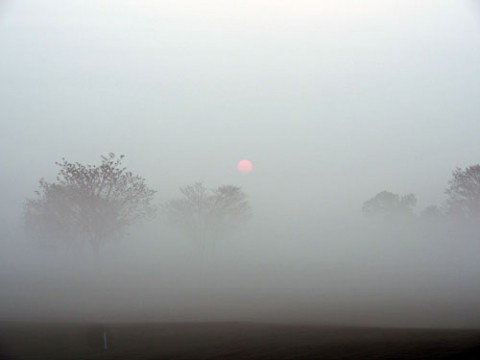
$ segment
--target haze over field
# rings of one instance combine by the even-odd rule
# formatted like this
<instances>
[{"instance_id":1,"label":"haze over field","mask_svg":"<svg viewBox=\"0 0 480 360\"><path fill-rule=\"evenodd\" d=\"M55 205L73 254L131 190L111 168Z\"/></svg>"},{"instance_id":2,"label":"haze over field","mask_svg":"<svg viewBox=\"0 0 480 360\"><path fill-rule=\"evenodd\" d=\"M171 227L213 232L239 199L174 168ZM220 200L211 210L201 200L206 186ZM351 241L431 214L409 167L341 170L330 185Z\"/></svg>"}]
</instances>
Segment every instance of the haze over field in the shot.
<instances>
[{"instance_id":1,"label":"haze over field","mask_svg":"<svg viewBox=\"0 0 480 360\"><path fill-rule=\"evenodd\" d=\"M456 166L463 168L480 162L480 7L473 1L352 1L263 0L249 1L150 1L36 1L0 1L0 187L0 319L56 319L96 321L132 320L145 321L235 320L360 325L466 327L480 327L479 250L478 225L460 222L447 217L431 218L420 214L429 205L445 206L447 185ZM134 225L123 238L105 244L96 255L87 245L74 251L40 248L23 230L23 203L34 196L40 178L55 182L60 159L97 165L103 153L125 154L124 165L156 191L154 204L158 206L180 195L178 188L200 181L212 189L222 185L239 186L248 196L253 216L200 253L193 240L169 224L160 208L154 219ZM411 216L386 219L365 218L361 205L383 190L402 195L414 193L418 201ZM235 168L239 160L251 159L254 170L243 176Z\"/></svg>"}]
</instances>

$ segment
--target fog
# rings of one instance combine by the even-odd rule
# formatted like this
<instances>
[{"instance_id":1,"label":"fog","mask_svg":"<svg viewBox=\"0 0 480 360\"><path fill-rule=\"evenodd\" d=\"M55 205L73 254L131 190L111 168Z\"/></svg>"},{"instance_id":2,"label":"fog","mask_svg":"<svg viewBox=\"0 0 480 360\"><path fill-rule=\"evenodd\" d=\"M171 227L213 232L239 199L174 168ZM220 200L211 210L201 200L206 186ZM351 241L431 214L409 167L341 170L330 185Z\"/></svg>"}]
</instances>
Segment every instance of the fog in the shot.
<instances>
[{"instance_id":1,"label":"fog","mask_svg":"<svg viewBox=\"0 0 480 360\"><path fill-rule=\"evenodd\" d=\"M17 1L0 1L0 207L0 320L110 321L239 321L409 327L480 327L479 250L478 225L445 216L429 217L421 213L428 205L446 206L448 184L453 170L479 163L480 103L480 8L472 1L309 1L305 0L207 1ZM108 241L96 253L87 245L72 249L39 246L24 230L24 200L33 197L40 178L55 182L60 159L95 165L107 153L125 154L124 165L155 190L156 217L128 228L124 236ZM247 194L253 216L200 251L194 240L168 222L161 204L180 195L179 188L200 181L212 188L224 185L238 186ZM384 190L400 195L414 193L418 201L411 216L368 218L362 212L362 204ZM254 169L247 175L239 174L235 166L240 159L251 159Z\"/></svg>"}]
</instances>

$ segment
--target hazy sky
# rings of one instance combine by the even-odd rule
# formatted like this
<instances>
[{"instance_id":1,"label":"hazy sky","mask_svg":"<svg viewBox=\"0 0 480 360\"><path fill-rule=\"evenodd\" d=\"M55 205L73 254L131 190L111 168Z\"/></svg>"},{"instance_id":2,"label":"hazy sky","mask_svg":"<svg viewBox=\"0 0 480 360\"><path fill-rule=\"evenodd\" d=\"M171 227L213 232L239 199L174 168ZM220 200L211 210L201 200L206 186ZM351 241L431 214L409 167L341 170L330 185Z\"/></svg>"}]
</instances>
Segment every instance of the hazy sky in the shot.
<instances>
[{"instance_id":1,"label":"hazy sky","mask_svg":"<svg viewBox=\"0 0 480 360\"><path fill-rule=\"evenodd\" d=\"M56 172L53 162L64 156L73 161L96 162L100 154L113 152L126 154L126 166L146 177L150 185L159 191L159 200L181 186L201 179L211 186L227 183L242 185L257 205L257 213L274 209L286 199L293 210L308 205L319 211L360 212L361 203L381 190L417 194L420 207L443 201L443 193L453 168L480 162L480 8L472 1L448 0L308 1L304 0L112 1L84 1L62 0L38 1L13 0L0 2L0 185L7 190L3 203L19 209L24 197L31 195L40 176L53 180ZM235 169L237 160L248 157L256 166L249 176L240 176Z\"/></svg>"}]
</instances>

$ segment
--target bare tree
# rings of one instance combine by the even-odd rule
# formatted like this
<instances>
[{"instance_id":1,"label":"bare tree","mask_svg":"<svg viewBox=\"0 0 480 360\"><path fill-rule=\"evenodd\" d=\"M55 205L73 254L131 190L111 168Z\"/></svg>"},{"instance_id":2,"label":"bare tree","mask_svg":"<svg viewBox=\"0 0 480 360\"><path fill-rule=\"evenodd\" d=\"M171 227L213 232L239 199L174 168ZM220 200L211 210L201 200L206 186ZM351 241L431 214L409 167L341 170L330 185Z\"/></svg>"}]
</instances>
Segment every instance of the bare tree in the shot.
<instances>
[{"instance_id":1,"label":"bare tree","mask_svg":"<svg viewBox=\"0 0 480 360\"><path fill-rule=\"evenodd\" d=\"M468 167L463 170L460 168L456 168L452 173L452 178L449 182L449 186L446 190L446 194L448 195L447 204L448 213L471 219L479 219L480 213L480 165L476 164Z\"/></svg>"},{"instance_id":2,"label":"bare tree","mask_svg":"<svg viewBox=\"0 0 480 360\"><path fill-rule=\"evenodd\" d=\"M416 204L417 201L415 195L409 194L402 196L386 191L382 191L364 203L362 209L365 215L370 216L388 216L409 215L413 215L413 208Z\"/></svg>"},{"instance_id":3,"label":"bare tree","mask_svg":"<svg viewBox=\"0 0 480 360\"><path fill-rule=\"evenodd\" d=\"M198 182L194 184L180 188L181 197L173 199L165 203L163 206L169 220L178 229L185 232L196 241L204 248L208 242L222 237L235 230L246 222L252 213L247 199L247 195L238 187L229 185L221 186L215 189L208 189L202 183Z\"/></svg>"},{"instance_id":4,"label":"bare tree","mask_svg":"<svg viewBox=\"0 0 480 360\"><path fill-rule=\"evenodd\" d=\"M122 166L123 155L117 158L115 154L111 153L106 156L101 156L101 165L84 165L77 162L71 163L64 159L56 163L60 168L56 182L51 183L41 178L36 199L27 199L24 210L26 228L29 233L49 245L56 244L60 242L70 245L78 244L87 240L96 253L105 241L111 237L121 235L128 226L153 214L155 209L150 205L155 192L146 186L144 179L132 173Z\"/></svg>"}]
</instances>

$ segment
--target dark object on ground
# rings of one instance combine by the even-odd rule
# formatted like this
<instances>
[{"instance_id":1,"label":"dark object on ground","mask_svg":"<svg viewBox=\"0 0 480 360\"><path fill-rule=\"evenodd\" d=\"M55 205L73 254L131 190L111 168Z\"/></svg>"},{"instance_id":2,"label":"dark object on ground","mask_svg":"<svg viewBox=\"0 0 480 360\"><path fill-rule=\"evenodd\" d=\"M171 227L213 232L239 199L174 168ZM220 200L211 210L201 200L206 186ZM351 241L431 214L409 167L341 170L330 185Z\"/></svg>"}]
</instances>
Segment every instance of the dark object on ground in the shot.
<instances>
[{"instance_id":1,"label":"dark object on ground","mask_svg":"<svg viewBox=\"0 0 480 360\"><path fill-rule=\"evenodd\" d=\"M367 359L477 359L480 354L480 330L435 330L401 329L352 328L236 323L163 323L111 324L105 327L96 325L11 322L0 323L0 343L3 349L8 349L8 359L139 359L319 359L327 360L340 359L362 360ZM107 351L98 346L98 336L106 329L110 333L112 347Z\"/></svg>"}]
</instances>

